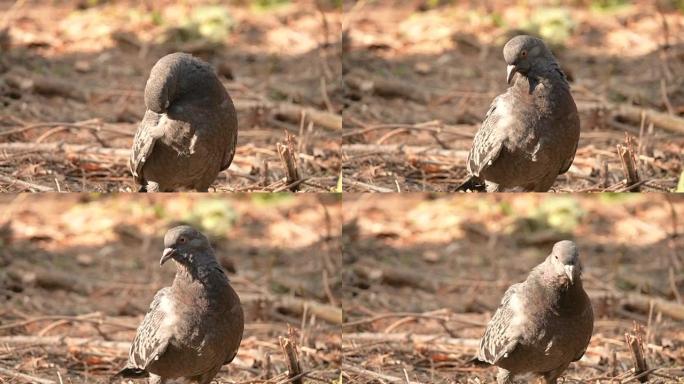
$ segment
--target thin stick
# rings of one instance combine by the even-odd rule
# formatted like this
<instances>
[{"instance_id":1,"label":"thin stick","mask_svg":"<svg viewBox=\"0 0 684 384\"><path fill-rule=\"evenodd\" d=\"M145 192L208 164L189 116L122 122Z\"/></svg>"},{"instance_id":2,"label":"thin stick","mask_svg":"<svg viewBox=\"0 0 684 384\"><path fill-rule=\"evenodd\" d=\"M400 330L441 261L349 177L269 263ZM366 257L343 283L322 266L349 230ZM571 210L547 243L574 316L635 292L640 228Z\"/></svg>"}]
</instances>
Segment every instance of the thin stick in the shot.
<instances>
[{"instance_id":1,"label":"thin stick","mask_svg":"<svg viewBox=\"0 0 684 384\"><path fill-rule=\"evenodd\" d=\"M0 173L0 181L9 184L5 187L10 187L14 185L17 185L29 190L43 192L51 192L56 190L51 187L44 186L37 184L31 183L24 181L9 176L1 175Z\"/></svg>"},{"instance_id":2,"label":"thin stick","mask_svg":"<svg viewBox=\"0 0 684 384\"><path fill-rule=\"evenodd\" d=\"M109 325L133 330L137 329L137 327L115 322L111 322L95 319L92 317L100 317L102 313L96 312L90 314L86 314L78 316L62 316L58 315L37 317L21 321L0 326L0 330L9 329L28 325L37 322L63 320L71 322L85 322L94 323L100 325Z\"/></svg>"},{"instance_id":3,"label":"thin stick","mask_svg":"<svg viewBox=\"0 0 684 384\"><path fill-rule=\"evenodd\" d=\"M288 369L288 377L296 384L303 384L301 377L303 375L300 364L297 349L293 328L289 327L288 333L288 337L279 337L279 343L286 357L286 362Z\"/></svg>"},{"instance_id":4,"label":"thin stick","mask_svg":"<svg viewBox=\"0 0 684 384\"><path fill-rule=\"evenodd\" d=\"M19 152L69 152L87 154L104 155L116 157L130 157L130 148L110 148L94 147L91 145L69 144L60 142L46 143L37 143L13 142L11 143L0 143L0 151Z\"/></svg>"},{"instance_id":5,"label":"thin stick","mask_svg":"<svg viewBox=\"0 0 684 384\"><path fill-rule=\"evenodd\" d=\"M627 135L625 139L626 145L617 145L618 154L622 164L623 170L624 170L627 182L627 186L633 187L640 182L639 174L638 173L633 150L633 142L630 136ZM632 189L639 192L638 186Z\"/></svg>"},{"instance_id":6,"label":"thin stick","mask_svg":"<svg viewBox=\"0 0 684 384\"><path fill-rule=\"evenodd\" d=\"M343 178L343 184L349 185L365 189L376 192L385 193L390 193L395 192L391 189L387 188L373 185L362 182L347 178Z\"/></svg>"},{"instance_id":7,"label":"thin stick","mask_svg":"<svg viewBox=\"0 0 684 384\"><path fill-rule=\"evenodd\" d=\"M641 383L648 381L648 368L643 353L643 342L641 334L641 329L635 321L634 326L633 334L625 333L625 340L631 353L632 359L634 366L634 373Z\"/></svg>"},{"instance_id":8,"label":"thin stick","mask_svg":"<svg viewBox=\"0 0 684 384\"><path fill-rule=\"evenodd\" d=\"M382 380L388 381L394 383L401 383L405 382L407 384L422 384L421 382L411 381L405 381L405 379L384 374L372 371L366 369L343 363L342 366L342 370L346 372L352 372L365 377L369 377Z\"/></svg>"},{"instance_id":9,"label":"thin stick","mask_svg":"<svg viewBox=\"0 0 684 384\"><path fill-rule=\"evenodd\" d=\"M128 353L130 346L130 342L124 342L97 340L86 338L55 336L31 336L17 335L15 336L0 336L0 344L33 344L34 346L45 345L75 346L95 348L103 348L115 350L119 352Z\"/></svg>"},{"instance_id":10,"label":"thin stick","mask_svg":"<svg viewBox=\"0 0 684 384\"><path fill-rule=\"evenodd\" d=\"M285 167L287 174L287 183L291 192L296 192L301 181L300 174L297 163L297 152L295 149L294 137L289 132L285 131L286 140L286 144L277 143L276 147L281 160ZM302 114L302 120L306 117Z\"/></svg>"},{"instance_id":11,"label":"thin stick","mask_svg":"<svg viewBox=\"0 0 684 384\"><path fill-rule=\"evenodd\" d=\"M34 376L32 376L18 372L13 371L0 367L0 373L1 373L11 379L12 378L20 379L29 383L52 384L56 384L56 382L51 380L39 378Z\"/></svg>"},{"instance_id":12,"label":"thin stick","mask_svg":"<svg viewBox=\"0 0 684 384\"><path fill-rule=\"evenodd\" d=\"M365 144L347 144L342 147L343 154L349 155L366 155L370 154L387 155L424 156L439 156L452 158L456 162L460 161L465 162L469 154L469 150L456 150L444 149L427 146L411 146L395 144L385 144L381 145Z\"/></svg>"}]
</instances>

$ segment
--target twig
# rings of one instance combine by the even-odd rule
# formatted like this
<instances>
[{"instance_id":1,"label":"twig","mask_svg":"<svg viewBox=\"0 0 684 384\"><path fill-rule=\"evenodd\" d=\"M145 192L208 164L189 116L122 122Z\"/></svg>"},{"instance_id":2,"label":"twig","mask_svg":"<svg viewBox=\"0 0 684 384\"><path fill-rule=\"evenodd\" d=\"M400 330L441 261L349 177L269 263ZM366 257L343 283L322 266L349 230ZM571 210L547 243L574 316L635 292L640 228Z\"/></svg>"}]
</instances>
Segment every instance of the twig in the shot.
<instances>
[{"instance_id":1,"label":"twig","mask_svg":"<svg viewBox=\"0 0 684 384\"><path fill-rule=\"evenodd\" d=\"M612 115L617 115L636 124L640 123L642 116L642 112L645 113L646 119L653 123L656 127L676 133L684 133L684 119L680 117L657 111L649 108L637 107L626 104L614 103L601 101L597 102L578 102L577 105L580 112L589 110L606 109L610 111Z\"/></svg>"},{"instance_id":2,"label":"twig","mask_svg":"<svg viewBox=\"0 0 684 384\"><path fill-rule=\"evenodd\" d=\"M413 381L406 381L406 379L392 376L372 371L362 368L354 366L349 364L343 363L342 366L342 370L346 372L351 372L363 376L378 379L395 383L418 384L422 384L421 382Z\"/></svg>"},{"instance_id":3,"label":"twig","mask_svg":"<svg viewBox=\"0 0 684 384\"><path fill-rule=\"evenodd\" d=\"M304 300L296 297L284 296L273 296L260 294L258 295L244 294L240 296L243 303L254 302L264 303L269 301L273 306L282 308L298 315L302 315L305 305L310 313L321 319L333 324L342 324L343 320L342 310L340 307L321 303L311 300Z\"/></svg>"},{"instance_id":4,"label":"twig","mask_svg":"<svg viewBox=\"0 0 684 384\"><path fill-rule=\"evenodd\" d=\"M9 184L5 187L10 187L14 185L17 185L30 190L42 192L51 192L56 190L54 188L31 183L24 181L9 176L1 175L0 173L0 181Z\"/></svg>"},{"instance_id":5,"label":"twig","mask_svg":"<svg viewBox=\"0 0 684 384\"><path fill-rule=\"evenodd\" d=\"M390 193L395 192L391 189L387 188L373 185L347 178L343 178L343 184L357 187L376 192L385 193Z\"/></svg>"},{"instance_id":6,"label":"twig","mask_svg":"<svg viewBox=\"0 0 684 384\"><path fill-rule=\"evenodd\" d=\"M297 152L295 149L294 137L289 132L285 131L286 144L277 143L276 146L279 156L285 167L287 175L287 183L291 192L296 192L301 181L300 173L297 162ZM304 120L304 114L301 119Z\"/></svg>"},{"instance_id":7,"label":"twig","mask_svg":"<svg viewBox=\"0 0 684 384\"><path fill-rule=\"evenodd\" d=\"M135 330L138 327L116 322L110 322L93 318L94 317L102 317L101 313L97 312L93 313L77 316L62 316L58 315L52 316L42 316L0 326L0 330L16 328L43 321L55 321L55 320L71 322L84 322L102 325L109 325L127 329Z\"/></svg>"},{"instance_id":8,"label":"twig","mask_svg":"<svg viewBox=\"0 0 684 384\"><path fill-rule=\"evenodd\" d=\"M289 327L288 332L288 337L279 337L279 343L286 357L286 362L288 369L288 377L296 384L303 384L301 377L303 375L298 355L296 342L295 340L293 327Z\"/></svg>"},{"instance_id":9,"label":"twig","mask_svg":"<svg viewBox=\"0 0 684 384\"><path fill-rule=\"evenodd\" d=\"M637 170L633 148L633 140L628 134L625 139L626 145L617 145L618 156L619 156L626 178L627 186L632 188L635 191L639 191L639 186L634 187L641 181Z\"/></svg>"},{"instance_id":10,"label":"twig","mask_svg":"<svg viewBox=\"0 0 684 384\"><path fill-rule=\"evenodd\" d=\"M599 300L604 300L612 298L619 300L620 303L637 309L643 312L648 312L652 302L654 307L654 311L658 311L665 315L677 320L684 320L684 305L672 301L668 301L663 299L651 297L641 294L635 293L619 294L617 293L588 290L589 295L592 299Z\"/></svg>"},{"instance_id":11,"label":"twig","mask_svg":"<svg viewBox=\"0 0 684 384\"><path fill-rule=\"evenodd\" d=\"M351 333L345 332L343 335L343 340L357 342L372 342L376 343L381 342L409 343L418 344L428 344L432 345L441 344L458 347L463 347L474 350L479 347L480 339L455 338L439 335L426 335L410 333L377 333L367 332Z\"/></svg>"},{"instance_id":12,"label":"twig","mask_svg":"<svg viewBox=\"0 0 684 384\"><path fill-rule=\"evenodd\" d=\"M109 148L95 147L91 145L69 144L61 142L41 143L11 142L13 143L0 143L0 151L21 152L68 152L86 154L104 155L116 157L130 157L130 148Z\"/></svg>"},{"instance_id":13,"label":"twig","mask_svg":"<svg viewBox=\"0 0 684 384\"><path fill-rule=\"evenodd\" d=\"M8 375L4 378L14 379L12 378L20 379L29 383L52 384L56 384L56 382L48 379L44 379L32 376L0 367L0 372L4 375Z\"/></svg>"},{"instance_id":14,"label":"twig","mask_svg":"<svg viewBox=\"0 0 684 384\"><path fill-rule=\"evenodd\" d=\"M96 132L107 132L117 134L123 136L133 136L134 132L127 132L111 128L101 127L102 123L97 119L91 119L74 123L60 122L48 122L32 124L21 127L11 129L0 133L0 136L4 136L39 128L49 128L58 127L84 129L90 130Z\"/></svg>"},{"instance_id":15,"label":"twig","mask_svg":"<svg viewBox=\"0 0 684 384\"><path fill-rule=\"evenodd\" d=\"M427 104L432 97L430 90L419 88L416 83L411 83L404 81L394 79L376 78L369 81L367 77L363 77L356 75L349 75L344 78L345 83L352 89L370 93L386 98L393 98L397 97L413 101L422 104Z\"/></svg>"},{"instance_id":16,"label":"twig","mask_svg":"<svg viewBox=\"0 0 684 384\"><path fill-rule=\"evenodd\" d=\"M625 333L625 340L631 353L632 359L634 366L634 372L641 383L648 381L648 373L647 375L648 368L643 353L643 346L642 333L640 328L636 322L634 322L633 334Z\"/></svg>"},{"instance_id":17,"label":"twig","mask_svg":"<svg viewBox=\"0 0 684 384\"><path fill-rule=\"evenodd\" d=\"M114 350L118 352L122 352L127 353L130 347L130 342L125 342L113 341L95 340L87 338L55 336L31 336L17 335L15 336L0 336L0 344L32 344L35 346L56 345L72 347L97 348L104 348Z\"/></svg>"},{"instance_id":18,"label":"twig","mask_svg":"<svg viewBox=\"0 0 684 384\"><path fill-rule=\"evenodd\" d=\"M453 158L454 162L461 161L465 162L469 154L469 150L457 150L443 149L435 147L423 146L413 146L394 144L375 145L369 144L347 144L342 146L342 151L348 155L361 155L374 154L391 155L424 156L439 156Z\"/></svg>"},{"instance_id":19,"label":"twig","mask_svg":"<svg viewBox=\"0 0 684 384\"><path fill-rule=\"evenodd\" d=\"M274 103L263 101L257 102L250 100L235 100L235 106L238 111L260 109L271 110L277 115L289 121L296 123L300 122L302 112L306 113L307 120L312 122L316 125L332 130L342 130L342 116L332 113L288 103Z\"/></svg>"},{"instance_id":20,"label":"twig","mask_svg":"<svg viewBox=\"0 0 684 384\"><path fill-rule=\"evenodd\" d=\"M296 190L300 184L305 183L310 178L306 177L308 178L303 178L293 182L289 184L284 185L280 187L275 188L272 192L274 193L281 192L287 189L294 190L292 189Z\"/></svg>"}]
</instances>

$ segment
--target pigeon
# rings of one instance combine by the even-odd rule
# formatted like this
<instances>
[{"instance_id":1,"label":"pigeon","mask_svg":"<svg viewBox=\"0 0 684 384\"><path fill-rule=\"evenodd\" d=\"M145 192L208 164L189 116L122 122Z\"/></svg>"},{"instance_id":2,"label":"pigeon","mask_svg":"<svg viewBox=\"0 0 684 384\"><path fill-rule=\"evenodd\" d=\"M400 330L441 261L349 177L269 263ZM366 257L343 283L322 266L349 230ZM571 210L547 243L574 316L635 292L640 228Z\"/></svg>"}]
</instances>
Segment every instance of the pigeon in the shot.
<instances>
[{"instance_id":1,"label":"pigeon","mask_svg":"<svg viewBox=\"0 0 684 384\"><path fill-rule=\"evenodd\" d=\"M535 267L524 282L513 285L506 291L499 307L487 326L474 362L500 367L497 377L498 384L512 384L516 375L533 374L541 377L546 384L554 384L571 362L579 360L585 353L593 332L593 311L589 297L582 287L581 266L578 253L574 242L566 240L555 244L551 253L544 262Z\"/></svg>"},{"instance_id":2,"label":"pigeon","mask_svg":"<svg viewBox=\"0 0 684 384\"><path fill-rule=\"evenodd\" d=\"M504 47L503 53L507 66L507 82L512 85L505 92L494 99L479 130L476 134L467 161L469 177L457 190L520 191L546 192L551 188L557 176L566 172L573 162L580 134L580 122L578 112L566 78L555 58L541 39L525 35L520 35L511 39Z\"/></svg>"},{"instance_id":3,"label":"pigeon","mask_svg":"<svg viewBox=\"0 0 684 384\"><path fill-rule=\"evenodd\" d=\"M216 260L208 239L200 232L189 226L179 226L168 230L164 239L165 248L160 261L160 266L169 260L175 260L176 274L172 285L159 290L154 297L149 310L138 329L130 349L127 365L116 376L127 378L149 377L149 384L164 384L169 379L182 378L200 384L209 384L222 366L231 362L236 356L244 331L244 317L239 297L230 285L228 279Z\"/></svg>"},{"instance_id":4,"label":"pigeon","mask_svg":"<svg viewBox=\"0 0 684 384\"><path fill-rule=\"evenodd\" d=\"M194 189L200 192L206 192L220 171L227 169L231 163L236 149L238 128L235 108L231 99L210 65L186 53L173 53L163 57L153 66L145 88L144 100L147 109L135 135L129 165L136 182L140 185L139 192L169 192L181 189Z\"/></svg>"}]
</instances>

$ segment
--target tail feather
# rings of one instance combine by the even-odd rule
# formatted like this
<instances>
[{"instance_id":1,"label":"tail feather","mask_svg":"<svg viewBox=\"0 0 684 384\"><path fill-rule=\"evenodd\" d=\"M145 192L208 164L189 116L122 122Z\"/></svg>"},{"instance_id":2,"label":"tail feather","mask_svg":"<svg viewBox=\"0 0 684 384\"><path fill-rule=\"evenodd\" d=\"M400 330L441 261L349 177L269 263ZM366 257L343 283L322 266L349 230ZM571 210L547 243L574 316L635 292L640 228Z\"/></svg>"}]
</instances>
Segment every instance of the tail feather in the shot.
<instances>
[{"instance_id":1,"label":"tail feather","mask_svg":"<svg viewBox=\"0 0 684 384\"><path fill-rule=\"evenodd\" d=\"M480 367L486 367L491 366L491 364L485 361L481 360L477 357L474 357L467 361L468 365L469 364Z\"/></svg>"},{"instance_id":2,"label":"tail feather","mask_svg":"<svg viewBox=\"0 0 684 384\"><path fill-rule=\"evenodd\" d=\"M149 377L149 372L143 369L134 367L126 367L119 371L116 375L115 373L114 377L133 378L144 378Z\"/></svg>"},{"instance_id":3,"label":"tail feather","mask_svg":"<svg viewBox=\"0 0 684 384\"><path fill-rule=\"evenodd\" d=\"M458 186L454 191L469 191L482 192L486 192L486 186L484 182L475 176L471 176Z\"/></svg>"}]
</instances>

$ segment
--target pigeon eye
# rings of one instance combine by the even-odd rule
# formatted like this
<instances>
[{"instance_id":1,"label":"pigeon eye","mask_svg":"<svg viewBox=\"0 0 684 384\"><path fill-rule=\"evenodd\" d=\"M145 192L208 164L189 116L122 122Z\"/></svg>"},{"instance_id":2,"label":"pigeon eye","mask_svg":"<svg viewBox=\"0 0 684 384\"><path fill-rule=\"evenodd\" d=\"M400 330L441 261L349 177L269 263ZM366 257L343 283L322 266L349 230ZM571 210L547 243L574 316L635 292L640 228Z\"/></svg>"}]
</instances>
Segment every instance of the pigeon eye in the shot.
<instances>
[{"instance_id":1,"label":"pigeon eye","mask_svg":"<svg viewBox=\"0 0 684 384\"><path fill-rule=\"evenodd\" d=\"M521 52L521 56L524 57L528 56L527 55L527 51L525 50L524 50Z\"/></svg>"},{"instance_id":2,"label":"pigeon eye","mask_svg":"<svg viewBox=\"0 0 684 384\"><path fill-rule=\"evenodd\" d=\"M180 237L178 241L182 244L186 242L186 239L184 237Z\"/></svg>"}]
</instances>

